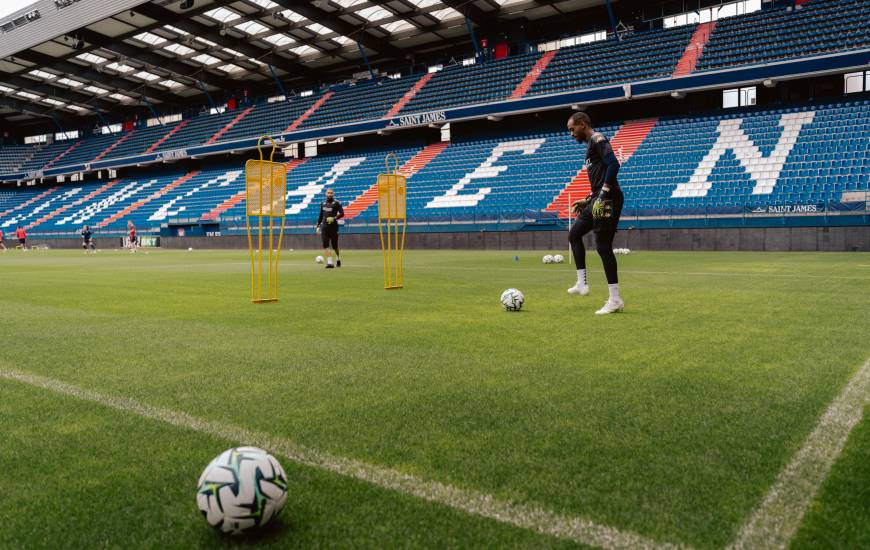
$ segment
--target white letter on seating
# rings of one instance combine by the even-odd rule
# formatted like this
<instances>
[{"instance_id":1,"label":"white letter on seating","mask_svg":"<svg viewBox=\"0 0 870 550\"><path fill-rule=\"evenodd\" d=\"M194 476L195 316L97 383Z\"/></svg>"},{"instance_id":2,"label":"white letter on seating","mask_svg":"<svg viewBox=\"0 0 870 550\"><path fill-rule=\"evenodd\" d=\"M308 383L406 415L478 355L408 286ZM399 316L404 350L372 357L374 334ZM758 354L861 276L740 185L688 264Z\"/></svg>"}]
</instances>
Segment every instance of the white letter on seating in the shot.
<instances>
[{"instance_id":1,"label":"white letter on seating","mask_svg":"<svg viewBox=\"0 0 870 550\"><path fill-rule=\"evenodd\" d=\"M747 171L754 182L753 195L762 195L772 193L784 165L797 140L803 125L813 122L815 111L789 113L782 115L779 124L783 129L775 148L769 156L764 157L759 149L741 128L743 118L721 120L717 130L719 136L712 148L702 160L687 183L680 183L672 193L672 198L683 197L706 197L712 184L709 178L718 161L726 151L732 150L743 168Z\"/></svg>"},{"instance_id":2,"label":"white letter on seating","mask_svg":"<svg viewBox=\"0 0 870 550\"><path fill-rule=\"evenodd\" d=\"M334 164L330 170L316 179L287 192L287 197L286 214L289 215L297 214L309 206L313 199L326 187L334 184L337 179L353 168L359 165L366 160L366 157L356 157L341 160ZM290 203L292 197L302 197L301 201L294 204Z\"/></svg>"},{"instance_id":3,"label":"white letter on seating","mask_svg":"<svg viewBox=\"0 0 870 550\"><path fill-rule=\"evenodd\" d=\"M505 153L518 151L525 155L534 154L546 140L545 138L534 139L499 143L492 151L489 157L472 172L467 174L442 195L434 198L424 208L446 208L475 206L492 191L491 187L478 188L477 193L459 194L472 180L498 177L503 172L509 169L504 165L493 166Z\"/></svg>"}]
</instances>

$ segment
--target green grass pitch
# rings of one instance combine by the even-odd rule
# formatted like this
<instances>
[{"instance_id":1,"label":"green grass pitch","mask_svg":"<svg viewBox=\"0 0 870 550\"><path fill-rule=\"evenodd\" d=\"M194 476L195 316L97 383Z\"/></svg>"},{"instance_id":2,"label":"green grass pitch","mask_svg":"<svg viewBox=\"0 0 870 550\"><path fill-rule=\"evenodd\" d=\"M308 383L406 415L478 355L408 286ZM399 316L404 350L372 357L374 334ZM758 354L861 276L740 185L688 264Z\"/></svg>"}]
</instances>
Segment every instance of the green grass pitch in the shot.
<instances>
[{"instance_id":1,"label":"green grass pitch","mask_svg":"<svg viewBox=\"0 0 870 550\"><path fill-rule=\"evenodd\" d=\"M314 263L314 251L285 252L281 261L281 302L267 305L249 304L249 265L246 251L153 251L133 255L109 250L92 256L66 250L0 254L0 370L37 375L92 391L274 435L320 451L593 522L659 542L720 549L731 542L829 406L870 355L870 254L639 252L619 257L625 312L601 318L592 314L605 302L606 288L597 255L589 253L591 296L566 295L576 276L572 265L543 265L537 252L407 251L405 290L384 292L379 251L346 251L342 269L326 270ZM227 539L211 531L195 509L195 482L208 461L228 447L243 445L0 376L0 548L187 548L223 546L306 547L578 547L573 541L551 537L294 462L277 454L290 477L290 497L278 521L253 539ZM870 547L870 425L865 415L812 502L791 545L798 548ZM519 314L501 311L498 296L509 286L524 291L527 303Z\"/></svg>"}]
</instances>

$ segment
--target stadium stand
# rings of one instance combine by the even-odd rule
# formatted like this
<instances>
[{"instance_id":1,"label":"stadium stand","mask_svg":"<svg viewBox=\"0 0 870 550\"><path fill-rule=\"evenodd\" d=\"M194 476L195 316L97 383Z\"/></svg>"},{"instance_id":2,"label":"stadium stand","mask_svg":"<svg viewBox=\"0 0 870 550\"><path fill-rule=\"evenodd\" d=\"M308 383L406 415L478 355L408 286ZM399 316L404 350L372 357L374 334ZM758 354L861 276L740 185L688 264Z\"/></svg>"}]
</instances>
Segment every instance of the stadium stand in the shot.
<instances>
[{"instance_id":1,"label":"stadium stand","mask_svg":"<svg viewBox=\"0 0 870 550\"><path fill-rule=\"evenodd\" d=\"M149 127L144 127L136 128L135 132L126 140L117 144L110 152L106 154L103 158L116 158L143 153L152 145L181 123L176 122L164 124L160 124Z\"/></svg>"},{"instance_id":2,"label":"stadium stand","mask_svg":"<svg viewBox=\"0 0 870 550\"><path fill-rule=\"evenodd\" d=\"M455 106L567 91L608 84L671 76L681 76L694 72L863 48L870 45L870 3L857 0L814 0L794 10L777 5L751 14L721 19L714 24L688 25L631 34L624 37L562 48L556 51L518 55L498 61L467 66L451 64L438 72L336 86L305 97L298 96L272 103L264 103L219 114L202 114L166 126L138 127L131 133L89 136L66 155L58 143L47 146L5 146L0 149L0 173L11 173L86 163L98 158L114 159L145 152L162 151L211 143L412 113L426 112Z\"/></svg>"},{"instance_id":3,"label":"stadium stand","mask_svg":"<svg viewBox=\"0 0 870 550\"><path fill-rule=\"evenodd\" d=\"M330 90L317 99L310 107L291 123L288 127L284 129L284 132L292 132L301 126L305 121L319 110L323 105L329 101L334 94L334 92Z\"/></svg>"},{"instance_id":4,"label":"stadium stand","mask_svg":"<svg viewBox=\"0 0 870 550\"><path fill-rule=\"evenodd\" d=\"M19 170L21 166L29 162L35 152L35 147L31 145L27 145L19 146L13 145L0 148L0 172L14 172Z\"/></svg>"},{"instance_id":5,"label":"stadium stand","mask_svg":"<svg viewBox=\"0 0 870 550\"><path fill-rule=\"evenodd\" d=\"M337 91L327 104L313 114L301 124L300 128L309 128L321 126L328 126L340 123L381 118L408 92L419 78L419 74L410 77L363 82ZM365 101L360 100L364 95Z\"/></svg>"},{"instance_id":6,"label":"stadium stand","mask_svg":"<svg viewBox=\"0 0 870 550\"><path fill-rule=\"evenodd\" d=\"M776 109L755 109L703 117L672 117L601 126L600 130L613 139L615 153L624 160L619 178L626 195L625 213L636 216L734 214L752 209L791 205L840 204L848 193L870 189L870 100ZM501 136L467 137L428 146L413 144L395 151L409 176L408 210L411 220L437 219L468 220L551 210L564 216L567 203L566 190L577 188L586 150L558 127ZM121 230L128 219L145 231L158 231L163 223L180 220L230 220L244 217L242 164L214 166L192 173L145 170L138 176L115 182L55 187L47 191L5 192L0 207L0 227L6 229L25 222L38 232L70 232L88 221L102 228ZM370 223L376 214L366 197L382 168L386 150L354 150L339 154L328 154L289 163L287 225L310 226L325 189L330 186L350 208L354 223Z\"/></svg>"},{"instance_id":7,"label":"stadium stand","mask_svg":"<svg viewBox=\"0 0 870 550\"><path fill-rule=\"evenodd\" d=\"M745 113L696 118L673 118L660 121L619 176L628 197L625 208L638 215L670 213L692 214L741 212L746 208L762 208L770 206L803 205L840 201L844 192L868 190L870 171L870 101L861 101L775 110L763 109Z\"/></svg>"},{"instance_id":8,"label":"stadium stand","mask_svg":"<svg viewBox=\"0 0 870 550\"><path fill-rule=\"evenodd\" d=\"M163 151L195 145L204 144L240 114L235 111L227 111L222 113L210 114L203 113L198 116L190 118L188 123L183 129L166 139L160 147Z\"/></svg>"},{"instance_id":9,"label":"stadium stand","mask_svg":"<svg viewBox=\"0 0 870 550\"><path fill-rule=\"evenodd\" d=\"M629 36L622 40L613 39L560 49L531 88L528 94L547 94L617 82L627 82L658 77L670 76L674 71L694 32L695 25L659 30Z\"/></svg>"},{"instance_id":10,"label":"stadium stand","mask_svg":"<svg viewBox=\"0 0 870 550\"><path fill-rule=\"evenodd\" d=\"M126 133L113 133L104 135L90 137L82 140L81 144L73 150L68 153L56 164L60 166L81 163L87 163L92 161L123 137Z\"/></svg>"},{"instance_id":11,"label":"stadium stand","mask_svg":"<svg viewBox=\"0 0 870 550\"><path fill-rule=\"evenodd\" d=\"M317 95L303 98L299 97L293 98L289 101L278 101L271 103L263 103L257 104L252 112L224 134L219 141L229 141L235 139L254 136L278 134L286 128L289 122L297 119L317 101Z\"/></svg>"},{"instance_id":12,"label":"stadium stand","mask_svg":"<svg viewBox=\"0 0 870 550\"><path fill-rule=\"evenodd\" d=\"M814 0L794 10L781 6L741 16L719 20L698 64L698 71L748 64L760 63L861 48L870 45L870 2L863 0Z\"/></svg>"},{"instance_id":13,"label":"stadium stand","mask_svg":"<svg viewBox=\"0 0 870 550\"><path fill-rule=\"evenodd\" d=\"M46 189L30 188L20 190L0 191L0 229L5 229L9 227L15 227L11 224L2 223L17 212L24 210L52 192L55 188Z\"/></svg>"},{"instance_id":14,"label":"stadium stand","mask_svg":"<svg viewBox=\"0 0 870 550\"><path fill-rule=\"evenodd\" d=\"M55 159L59 157L77 142L71 141L60 141L51 144L36 146L33 150L30 159L23 163L20 168L22 171L37 170L52 163Z\"/></svg>"},{"instance_id":15,"label":"stadium stand","mask_svg":"<svg viewBox=\"0 0 870 550\"><path fill-rule=\"evenodd\" d=\"M437 72L402 109L401 113L423 112L447 108L455 105L482 103L507 98L536 63L540 55L536 53L518 56L490 63L476 64L467 67L457 64L448 66Z\"/></svg>"}]
</instances>

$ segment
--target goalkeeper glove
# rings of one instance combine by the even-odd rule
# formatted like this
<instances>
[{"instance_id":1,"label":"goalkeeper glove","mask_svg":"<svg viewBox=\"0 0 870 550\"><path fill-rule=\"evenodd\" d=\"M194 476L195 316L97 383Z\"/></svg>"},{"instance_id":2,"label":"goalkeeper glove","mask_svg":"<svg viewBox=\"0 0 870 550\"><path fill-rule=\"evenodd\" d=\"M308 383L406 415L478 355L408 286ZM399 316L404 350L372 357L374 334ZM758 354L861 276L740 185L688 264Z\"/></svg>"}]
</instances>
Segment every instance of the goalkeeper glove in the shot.
<instances>
[{"instance_id":1,"label":"goalkeeper glove","mask_svg":"<svg viewBox=\"0 0 870 550\"><path fill-rule=\"evenodd\" d=\"M572 207L574 214L578 214L586 208L589 203L589 199L593 196L590 194L584 198L573 203Z\"/></svg>"},{"instance_id":2,"label":"goalkeeper glove","mask_svg":"<svg viewBox=\"0 0 870 550\"><path fill-rule=\"evenodd\" d=\"M327 224L331 224L334 223L335 219L334 217L327 217L326 220Z\"/></svg>"},{"instance_id":3,"label":"goalkeeper glove","mask_svg":"<svg viewBox=\"0 0 870 550\"><path fill-rule=\"evenodd\" d=\"M612 213L612 202L609 198L609 191L602 189L595 201L592 209L593 219L598 220L611 218Z\"/></svg>"},{"instance_id":4,"label":"goalkeeper glove","mask_svg":"<svg viewBox=\"0 0 870 550\"><path fill-rule=\"evenodd\" d=\"M319 225L318 225L316 226L315 227L315 233L319 235L321 231L321 229Z\"/></svg>"}]
</instances>

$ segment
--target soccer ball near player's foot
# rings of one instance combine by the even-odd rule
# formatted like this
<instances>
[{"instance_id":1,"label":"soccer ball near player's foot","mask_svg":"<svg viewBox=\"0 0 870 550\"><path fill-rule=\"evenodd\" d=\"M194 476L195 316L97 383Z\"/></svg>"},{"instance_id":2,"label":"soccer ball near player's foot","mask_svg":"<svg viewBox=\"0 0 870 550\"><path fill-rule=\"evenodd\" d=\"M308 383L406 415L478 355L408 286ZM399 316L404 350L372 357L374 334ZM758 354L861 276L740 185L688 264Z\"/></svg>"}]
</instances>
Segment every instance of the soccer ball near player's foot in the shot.
<instances>
[{"instance_id":1,"label":"soccer ball near player's foot","mask_svg":"<svg viewBox=\"0 0 870 550\"><path fill-rule=\"evenodd\" d=\"M558 255L554 255L553 258L554 263L560 264L564 262L564 256L557 254Z\"/></svg>"},{"instance_id":2,"label":"soccer ball near player's foot","mask_svg":"<svg viewBox=\"0 0 870 550\"><path fill-rule=\"evenodd\" d=\"M553 256L548 254L548 255L543 256L543 260L542 260L544 264L549 264L553 263L554 259L554 257Z\"/></svg>"},{"instance_id":3,"label":"soccer ball near player's foot","mask_svg":"<svg viewBox=\"0 0 870 550\"><path fill-rule=\"evenodd\" d=\"M502 293L500 300L503 307L506 311L520 311L524 303L524 296L522 292L514 288L509 288Z\"/></svg>"},{"instance_id":4,"label":"soccer ball near player's foot","mask_svg":"<svg viewBox=\"0 0 870 550\"><path fill-rule=\"evenodd\" d=\"M317 264L321 264L324 263L324 257L319 255L317 257L316 255L315 261Z\"/></svg>"},{"instance_id":5,"label":"soccer ball near player's foot","mask_svg":"<svg viewBox=\"0 0 870 550\"><path fill-rule=\"evenodd\" d=\"M278 461L265 451L254 447L241 447L227 450L212 461L201 475L197 489L197 505L209 524L222 532L236 535L255 530L265 525L281 511L287 498L287 476Z\"/></svg>"}]
</instances>

